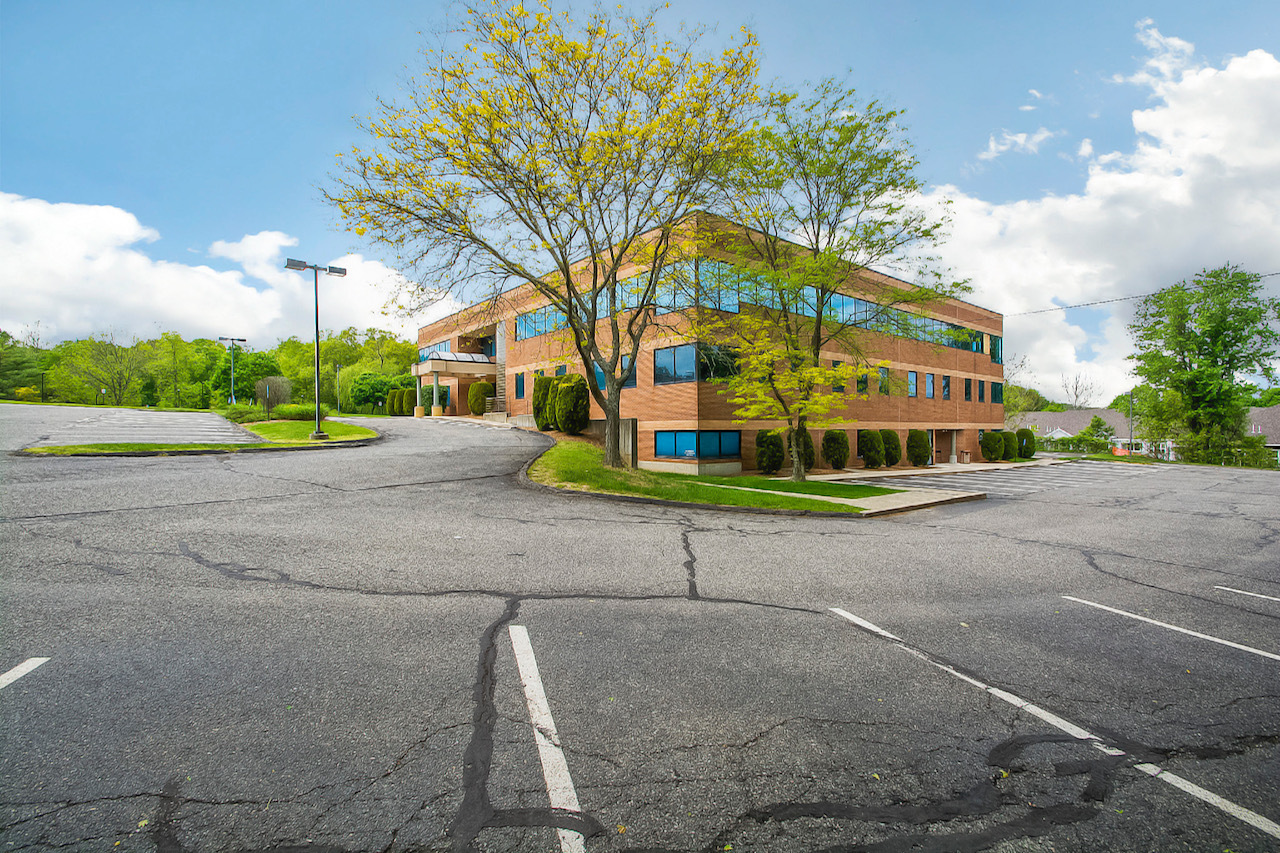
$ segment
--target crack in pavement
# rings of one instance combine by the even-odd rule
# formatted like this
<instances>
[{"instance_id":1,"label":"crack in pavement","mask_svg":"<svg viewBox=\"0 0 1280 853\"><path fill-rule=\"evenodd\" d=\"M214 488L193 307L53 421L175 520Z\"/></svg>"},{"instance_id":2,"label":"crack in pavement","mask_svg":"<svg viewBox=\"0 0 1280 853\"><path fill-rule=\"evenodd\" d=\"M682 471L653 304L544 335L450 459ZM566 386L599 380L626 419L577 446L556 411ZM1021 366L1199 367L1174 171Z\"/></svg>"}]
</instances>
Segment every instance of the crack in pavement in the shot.
<instances>
[{"instance_id":1,"label":"crack in pavement","mask_svg":"<svg viewBox=\"0 0 1280 853\"><path fill-rule=\"evenodd\" d=\"M1244 605L1187 592L1172 589L1155 584L1142 581L1102 568L1098 565L1093 552L1080 548L1079 553L1094 571L1114 579L1159 591L1188 598L1222 607L1240 611L1273 620L1280 620L1280 616L1251 608Z\"/></svg>"}]
</instances>

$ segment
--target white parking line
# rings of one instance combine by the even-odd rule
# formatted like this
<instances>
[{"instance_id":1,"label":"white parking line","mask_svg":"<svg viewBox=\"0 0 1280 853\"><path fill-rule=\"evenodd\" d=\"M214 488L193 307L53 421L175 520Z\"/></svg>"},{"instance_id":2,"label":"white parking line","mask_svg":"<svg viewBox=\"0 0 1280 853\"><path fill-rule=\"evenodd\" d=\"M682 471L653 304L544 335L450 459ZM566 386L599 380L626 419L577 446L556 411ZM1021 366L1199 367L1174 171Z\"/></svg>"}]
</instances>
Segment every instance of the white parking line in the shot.
<instances>
[{"instance_id":1,"label":"white parking line","mask_svg":"<svg viewBox=\"0 0 1280 853\"><path fill-rule=\"evenodd\" d=\"M910 646L887 631L867 621L838 608L829 608L832 612L883 638L891 638L899 648L939 669L956 677L1019 709L1028 712L1077 739L1088 742L1096 749L1110 756L1124 756L1125 752L1104 742L1097 735L1015 695L960 672L949 665L934 659L927 653ZM1143 763L1134 765L1139 770L1203 801L1275 838L1280 839L1280 824L1220 796L1154 764Z\"/></svg>"},{"instance_id":2,"label":"white parking line","mask_svg":"<svg viewBox=\"0 0 1280 853\"><path fill-rule=\"evenodd\" d=\"M1062 598L1151 624L1250 653L1274 660L1280 661L1280 654L1273 653L1202 633L1094 602L1077 598L1063 594Z\"/></svg>"},{"instance_id":3,"label":"white parking line","mask_svg":"<svg viewBox=\"0 0 1280 853\"><path fill-rule=\"evenodd\" d=\"M47 657L32 657L1 675L0 676L0 689L6 687L20 678L29 673L50 659Z\"/></svg>"},{"instance_id":4,"label":"white parking line","mask_svg":"<svg viewBox=\"0 0 1280 853\"><path fill-rule=\"evenodd\" d=\"M524 690L545 779L551 807L580 814L580 806L545 693L528 633L524 626L510 625L509 631ZM562 853L585 853L584 839L580 832L557 828Z\"/></svg>"},{"instance_id":5,"label":"white parking line","mask_svg":"<svg viewBox=\"0 0 1280 853\"><path fill-rule=\"evenodd\" d=\"M1275 597L1247 591L1232 588L1223 586L1216 586L1213 588L1217 589L1244 595L1273 601L1280 602L1280 597Z\"/></svg>"}]
</instances>

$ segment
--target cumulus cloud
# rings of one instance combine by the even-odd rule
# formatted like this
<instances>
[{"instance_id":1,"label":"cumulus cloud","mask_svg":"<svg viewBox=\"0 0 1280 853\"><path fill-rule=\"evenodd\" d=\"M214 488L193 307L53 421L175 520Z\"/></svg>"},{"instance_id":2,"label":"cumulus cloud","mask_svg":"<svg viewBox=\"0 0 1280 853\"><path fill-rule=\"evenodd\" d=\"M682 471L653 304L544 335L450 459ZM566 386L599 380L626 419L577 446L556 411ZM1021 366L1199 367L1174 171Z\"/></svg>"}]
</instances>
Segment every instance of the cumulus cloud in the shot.
<instances>
[{"instance_id":1,"label":"cumulus cloud","mask_svg":"<svg viewBox=\"0 0 1280 853\"><path fill-rule=\"evenodd\" d=\"M1006 313L1006 352L1028 355L1030 376L1023 380L1049 395L1060 394L1059 376L1084 371L1098 381L1107 399L1129 387L1131 342L1125 328L1135 303L1127 300L1084 310L1023 314L1053 305L1072 305L1147 293L1229 261L1260 273L1280 270L1280 120L1280 60L1261 49L1230 59L1220 68L1194 62L1191 43L1161 35L1150 21L1143 21L1138 36L1151 54L1137 73L1120 79L1148 89L1153 105L1132 113L1134 140L1129 150L1095 153L1092 141L1082 140L1077 154L1088 162L1088 179L1078 193L994 204L947 186L934 189L929 201L952 200L953 229L942 255L958 275L973 279L975 301ZM1278 277L1267 279L1271 293L1277 290Z\"/></svg>"},{"instance_id":2,"label":"cumulus cloud","mask_svg":"<svg viewBox=\"0 0 1280 853\"><path fill-rule=\"evenodd\" d=\"M990 161L1009 151L1017 153L1034 154L1038 153L1041 144L1056 135L1045 127L1041 127L1033 133L1012 133L1007 130L1002 131L1000 139L993 135L989 138L988 148L977 155L979 160Z\"/></svg>"},{"instance_id":3,"label":"cumulus cloud","mask_svg":"<svg viewBox=\"0 0 1280 853\"><path fill-rule=\"evenodd\" d=\"M280 338L313 336L313 277L283 269L286 248L298 245L297 239L278 231L263 231L234 241L218 240L208 248L208 257L234 262L240 269L217 270L207 264L182 264L151 258L146 248L161 236L128 212L113 206L55 203L0 192L0 255L6 258L6 279L0 287L0 327L15 334L39 320L42 336L51 343L113 329L118 334L149 338L171 329L189 338L228 335L249 338L252 346L267 348ZM415 340L417 327L462 306L447 297L421 315L406 319L383 313L388 297L406 283L399 273L374 260L355 254L318 262L348 268L347 278L321 277L320 320L323 328L378 327Z\"/></svg>"}]
</instances>

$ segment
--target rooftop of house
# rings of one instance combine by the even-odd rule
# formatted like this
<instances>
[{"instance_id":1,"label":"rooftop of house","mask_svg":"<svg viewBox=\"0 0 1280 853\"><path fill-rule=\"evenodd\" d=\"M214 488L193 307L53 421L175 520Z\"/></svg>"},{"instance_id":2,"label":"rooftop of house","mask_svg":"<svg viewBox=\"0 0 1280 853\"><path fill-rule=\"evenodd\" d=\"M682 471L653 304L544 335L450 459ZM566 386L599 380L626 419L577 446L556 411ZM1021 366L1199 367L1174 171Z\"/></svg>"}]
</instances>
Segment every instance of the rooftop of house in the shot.
<instances>
[{"instance_id":1,"label":"rooftop of house","mask_svg":"<svg viewBox=\"0 0 1280 853\"><path fill-rule=\"evenodd\" d=\"M1051 432L1056 428L1073 436L1087 427L1095 416L1101 417L1115 432L1117 436L1127 436L1129 429L1128 415L1106 408L1090 408L1055 412L1044 411L1027 413L1023 416L1021 427L1031 429L1043 436Z\"/></svg>"},{"instance_id":2,"label":"rooftop of house","mask_svg":"<svg viewBox=\"0 0 1280 853\"><path fill-rule=\"evenodd\" d=\"M1248 434L1265 436L1265 444L1275 446L1280 445L1280 405L1263 408L1257 407L1250 408L1248 415L1249 426L1246 430Z\"/></svg>"}]
</instances>

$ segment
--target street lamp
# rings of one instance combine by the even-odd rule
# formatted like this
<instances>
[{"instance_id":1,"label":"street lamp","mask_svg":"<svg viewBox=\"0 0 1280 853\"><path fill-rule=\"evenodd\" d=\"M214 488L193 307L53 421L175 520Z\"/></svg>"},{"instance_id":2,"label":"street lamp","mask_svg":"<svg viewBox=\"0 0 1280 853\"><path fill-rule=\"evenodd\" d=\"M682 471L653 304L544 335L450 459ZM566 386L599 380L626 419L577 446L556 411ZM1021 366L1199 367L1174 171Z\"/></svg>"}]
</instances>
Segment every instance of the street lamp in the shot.
<instances>
[{"instance_id":1,"label":"street lamp","mask_svg":"<svg viewBox=\"0 0 1280 853\"><path fill-rule=\"evenodd\" d=\"M230 342L231 367L231 403L233 406L236 402L235 396L234 375L234 363L235 343L239 342L242 343L247 342L247 339L230 337L219 337L217 341L226 341Z\"/></svg>"},{"instance_id":2,"label":"street lamp","mask_svg":"<svg viewBox=\"0 0 1280 853\"><path fill-rule=\"evenodd\" d=\"M324 267L307 263L303 261L291 258L286 260L285 268L290 270L301 271L311 268L314 272L315 315L314 383L315 401L315 430L309 437L313 440L323 440L328 438L327 434L321 431L320 424L321 419L319 395L320 373L319 338L318 293L318 277L319 271L324 270L327 274L340 277L345 276L348 271L344 268L333 266Z\"/></svg>"}]
</instances>

